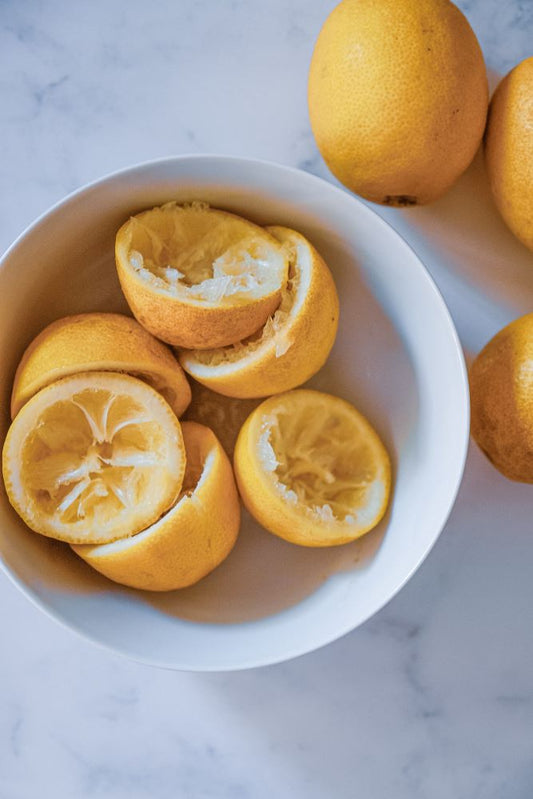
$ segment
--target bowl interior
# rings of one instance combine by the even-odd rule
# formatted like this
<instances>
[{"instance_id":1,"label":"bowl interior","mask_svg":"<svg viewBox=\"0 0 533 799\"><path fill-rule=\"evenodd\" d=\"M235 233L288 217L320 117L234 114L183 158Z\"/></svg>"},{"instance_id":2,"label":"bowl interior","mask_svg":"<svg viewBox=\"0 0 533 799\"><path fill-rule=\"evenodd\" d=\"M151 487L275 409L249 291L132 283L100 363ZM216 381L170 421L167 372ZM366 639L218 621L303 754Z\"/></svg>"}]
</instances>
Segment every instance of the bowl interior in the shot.
<instances>
[{"instance_id":1,"label":"bowl interior","mask_svg":"<svg viewBox=\"0 0 533 799\"><path fill-rule=\"evenodd\" d=\"M389 512L379 527L359 541L343 547L314 550L290 545L265 532L245 514L238 544L225 563L194 587L164 594L138 592L117 586L94 572L64 545L29 532L8 504L3 487L0 496L0 558L7 572L41 607L86 636L142 661L177 668L200 670L233 669L279 661L316 648L360 624L391 598L422 561L441 531L454 499L463 470L468 432L468 402L463 359L451 319L437 290L415 255L391 228L357 199L305 173L272 164L230 158L199 156L163 160L115 174L73 195L32 226L6 254L0 272L0 421L2 438L7 428L10 390L15 368L26 345L44 325L63 315L91 310L128 311L115 274L113 250L115 232L131 213L174 198L180 201L199 199L242 214L261 224L281 224L301 230L315 245L333 271L342 304L338 339L327 363L308 385L345 397L367 415L387 445L394 463L394 492Z\"/></svg>"}]
</instances>

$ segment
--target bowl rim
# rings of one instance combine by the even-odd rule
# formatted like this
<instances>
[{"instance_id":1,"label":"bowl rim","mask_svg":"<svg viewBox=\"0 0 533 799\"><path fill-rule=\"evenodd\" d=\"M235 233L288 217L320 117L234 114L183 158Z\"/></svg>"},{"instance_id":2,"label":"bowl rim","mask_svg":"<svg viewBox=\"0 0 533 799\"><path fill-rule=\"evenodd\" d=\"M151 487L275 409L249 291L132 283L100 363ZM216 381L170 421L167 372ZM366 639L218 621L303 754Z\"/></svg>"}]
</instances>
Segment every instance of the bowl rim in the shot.
<instances>
[{"instance_id":1,"label":"bowl rim","mask_svg":"<svg viewBox=\"0 0 533 799\"><path fill-rule=\"evenodd\" d=\"M312 647L295 644L285 647L284 654L270 657L249 657L242 663L198 667L185 661L179 664L162 659L142 656L130 651L124 646L109 643L78 627L50 606L29 586L7 566L0 551L0 569L8 578L33 604L54 621L83 639L111 653L120 655L141 664L170 670L197 673L218 673L244 670L282 663L318 650L343 637L364 624L392 601L420 567L438 540L454 507L464 474L469 446L470 404L468 374L462 346L453 319L442 294L431 274L415 250L397 230L364 201L345 188L300 168L265 159L227 155L207 152L165 156L135 163L110 172L81 186L64 196L30 222L17 236L0 257L0 275L5 262L23 241L50 217L77 198L125 176L148 171L153 168L185 161L214 162L264 168L308 181L310 186L342 196L358 206L358 212L372 219L372 223L393 234L398 244L409 255L421 278L433 294L445 320L457 363L459 380L454 390L461 393L460 402L463 409L461 429L457 429L456 436L460 445L455 455L453 473L450 477L450 488L445 510L440 521L410 567L389 593L358 621L327 630ZM224 625L241 627L255 624L254 620Z\"/></svg>"}]
</instances>

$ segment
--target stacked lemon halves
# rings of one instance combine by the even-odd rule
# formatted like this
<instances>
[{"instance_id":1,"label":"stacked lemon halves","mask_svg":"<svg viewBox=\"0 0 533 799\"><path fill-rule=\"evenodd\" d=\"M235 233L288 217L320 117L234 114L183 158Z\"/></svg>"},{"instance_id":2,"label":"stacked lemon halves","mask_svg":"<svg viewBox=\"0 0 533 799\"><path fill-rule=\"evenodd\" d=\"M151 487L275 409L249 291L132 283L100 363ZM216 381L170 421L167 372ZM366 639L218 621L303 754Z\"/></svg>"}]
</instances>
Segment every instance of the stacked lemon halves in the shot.
<instances>
[{"instance_id":1,"label":"stacked lemon halves","mask_svg":"<svg viewBox=\"0 0 533 799\"><path fill-rule=\"evenodd\" d=\"M12 393L12 422L3 450L3 478L10 501L27 525L36 532L70 543L79 556L112 579L139 589L166 590L189 586L213 569L226 557L236 541L241 515L231 464L216 437L207 427L191 422L181 424L178 418L188 406L192 395L188 382L172 351L131 318L119 314L93 313L61 318L44 329L27 348L17 370Z\"/></svg>"},{"instance_id":2,"label":"stacked lemon halves","mask_svg":"<svg viewBox=\"0 0 533 799\"><path fill-rule=\"evenodd\" d=\"M248 510L270 531L295 543L321 547L351 541L376 525L386 509L390 488L390 465L387 452L368 422L348 403L324 393L296 389L322 367L334 343L338 321L338 299L332 275L317 251L302 234L284 227L261 227L239 216L198 203L183 206L172 202L140 213L126 221L116 235L116 263L121 286L136 320L119 314L91 313L59 319L43 330L28 347L18 367L12 393L12 421L3 450L3 479L12 505L31 530L69 543L78 556L114 581L146 590L170 590L193 584L222 562L232 549L239 531L240 507L234 475L228 456L235 443L234 465L241 496ZM190 387L184 372L195 379L192 405Z\"/></svg>"}]
</instances>

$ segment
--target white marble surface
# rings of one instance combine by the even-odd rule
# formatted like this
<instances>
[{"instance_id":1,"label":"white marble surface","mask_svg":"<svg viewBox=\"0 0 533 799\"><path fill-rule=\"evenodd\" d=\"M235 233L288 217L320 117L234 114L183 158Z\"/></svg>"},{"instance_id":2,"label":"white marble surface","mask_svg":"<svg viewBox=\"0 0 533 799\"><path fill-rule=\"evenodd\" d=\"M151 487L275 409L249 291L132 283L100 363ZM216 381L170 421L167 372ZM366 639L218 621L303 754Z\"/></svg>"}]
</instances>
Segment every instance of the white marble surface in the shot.
<instances>
[{"instance_id":1,"label":"white marble surface","mask_svg":"<svg viewBox=\"0 0 533 799\"><path fill-rule=\"evenodd\" d=\"M167 672L143 667L100 650L49 620L0 574L0 799L32 799L36 796L81 799L269 798L528 799L533 795L533 635L531 621L533 582L532 488L505 482L472 447L463 485L448 525L423 567L395 599L366 625L329 647L284 665L244 673L201 675ZM71 190L110 171L148 158L190 152L212 152L259 157L296 165L330 179L311 138L306 111L306 74L313 42L335 0L184 0L147 3L136 0L94 0L90 3L66 3L61 0L1 0L0 5L0 249L4 249L33 218ZM379 211L413 244L442 288L469 356L503 323L531 307L533 296L533 258L503 229L489 197L480 159L448 196L429 208ZM481 41L493 78L533 52L533 3L519 0L460 0Z\"/></svg>"}]
</instances>

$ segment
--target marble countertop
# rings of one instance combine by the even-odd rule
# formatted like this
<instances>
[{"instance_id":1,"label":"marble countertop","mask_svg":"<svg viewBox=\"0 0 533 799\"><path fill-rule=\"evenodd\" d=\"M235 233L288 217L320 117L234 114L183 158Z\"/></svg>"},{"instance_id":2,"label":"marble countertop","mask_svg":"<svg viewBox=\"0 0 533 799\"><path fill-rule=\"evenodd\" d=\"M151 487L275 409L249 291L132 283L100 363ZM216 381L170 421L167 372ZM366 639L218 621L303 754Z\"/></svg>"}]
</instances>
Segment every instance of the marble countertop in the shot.
<instances>
[{"instance_id":1,"label":"marble countertop","mask_svg":"<svg viewBox=\"0 0 533 799\"><path fill-rule=\"evenodd\" d=\"M39 795L71 799L281 798L528 799L533 795L533 630L530 617L533 600L532 488L506 482L472 446L462 488L445 530L425 563L399 595L365 625L328 647L288 663L248 672L210 675L168 672L138 665L93 646L44 616L0 573L0 799L29 799ZM331 180L311 137L306 108L306 75L314 39L336 0L182 0L147 4L138 0L102 0L71 4L56 0L4 0L0 4L0 142L0 250L4 250L31 220L67 193L108 172L146 159L182 153L211 152L263 158L296 166ZM506 231L491 202L480 158L447 196L427 208L378 210L415 248L442 289L469 357L504 323L532 307L533 257ZM516 0L459 0L484 48L492 82L532 51L533 3Z\"/></svg>"}]
</instances>

